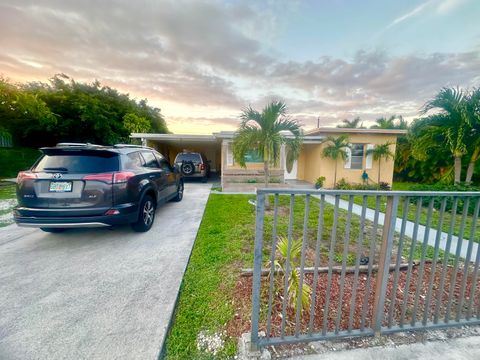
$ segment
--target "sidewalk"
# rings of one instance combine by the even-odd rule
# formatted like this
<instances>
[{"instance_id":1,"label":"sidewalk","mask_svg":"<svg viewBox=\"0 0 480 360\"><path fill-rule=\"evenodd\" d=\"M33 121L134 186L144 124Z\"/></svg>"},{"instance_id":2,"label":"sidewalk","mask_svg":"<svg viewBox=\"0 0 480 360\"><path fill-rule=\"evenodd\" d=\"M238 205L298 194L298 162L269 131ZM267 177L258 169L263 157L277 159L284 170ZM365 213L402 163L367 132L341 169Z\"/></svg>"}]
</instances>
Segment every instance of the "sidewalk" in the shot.
<instances>
[{"instance_id":1,"label":"sidewalk","mask_svg":"<svg viewBox=\"0 0 480 360\"><path fill-rule=\"evenodd\" d=\"M437 359L448 360L467 360L480 359L480 337L476 336L463 338L451 339L444 342L440 341L402 345L395 347L378 347L350 350L344 350L336 352L329 352L321 354L300 356L289 358L293 360L349 360L353 359L358 360L370 360L374 359L391 360Z\"/></svg>"},{"instance_id":2,"label":"sidewalk","mask_svg":"<svg viewBox=\"0 0 480 360\"><path fill-rule=\"evenodd\" d=\"M405 236L412 238L414 230L414 222L407 221L405 229ZM434 228L430 228L428 236L428 245L434 246L437 232ZM425 235L426 226L420 224L418 227L417 241L423 242ZM448 234L444 232L441 232L439 246L441 250L445 250L447 241ZM462 240L460 256L466 259L469 241L467 240ZM459 240L457 236L452 235L450 250L450 253L455 254L457 246ZM477 255L478 243L473 243L471 251L470 261L474 262ZM367 220L372 221L374 220L375 210L368 208L367 207L365 216ZM362 212L362 206L353 203L352 213L360 216ZM340 199L339 202L339 207L344 210L348 210L348 201ZM399 233L401 229L402 219L397 217L395 225L395 230ZM325 201L333 205L335 204L335 196L325 195ZM384 218L385 214L379 211L378 225L384 225ZM321 197L318 195L314 195L317 198Z\"/></svg>"}]
</instances>

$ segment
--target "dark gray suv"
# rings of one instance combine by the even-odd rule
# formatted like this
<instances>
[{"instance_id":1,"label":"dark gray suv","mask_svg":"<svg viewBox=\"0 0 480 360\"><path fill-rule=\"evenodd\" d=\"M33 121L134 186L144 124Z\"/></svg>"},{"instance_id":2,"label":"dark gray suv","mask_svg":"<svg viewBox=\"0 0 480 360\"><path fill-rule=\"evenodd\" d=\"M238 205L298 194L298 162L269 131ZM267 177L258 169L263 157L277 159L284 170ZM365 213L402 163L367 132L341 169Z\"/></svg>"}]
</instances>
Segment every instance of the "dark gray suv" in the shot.
<instances>
[{"instance_id":1,"label":"dark gray suv","mask_svg":"<svg viewBox=\"0 0 480 360\"><path fill-rule=\"evenodd\" d=\"M103 146L87 144L61 143L54 147L40 148L43 154L29 171L19 172L17 179L17 193L18 205L14 211L14 219L19 226L38 227L47 232L60 232L67 228L82 227L99 227L130 223L135 231L144 232L149 230L153 224L157 205L171 200L182 201L184 186L182 177L178 170L172 167L161 154L150 148L128 145Z\"/></svg>"}]
</instances>

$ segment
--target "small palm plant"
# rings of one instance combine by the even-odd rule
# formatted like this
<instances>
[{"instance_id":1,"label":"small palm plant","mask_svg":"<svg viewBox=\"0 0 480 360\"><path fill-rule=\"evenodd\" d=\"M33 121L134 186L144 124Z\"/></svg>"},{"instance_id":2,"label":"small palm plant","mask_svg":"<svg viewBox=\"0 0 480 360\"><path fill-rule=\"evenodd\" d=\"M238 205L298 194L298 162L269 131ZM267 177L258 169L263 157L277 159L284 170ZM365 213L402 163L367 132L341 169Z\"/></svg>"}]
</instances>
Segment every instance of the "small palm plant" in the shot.
<instances>
[{"instance_id":1,"label":"small palm plant","mask_svg":"<svg viewBox=\"0 0 480 360\"><path fill-rule=\"evenodd\" d=\"M335 161L334 184L334 188L336 185L337 171L338 159L346 160L348 155L347 154L347 149L351 147L348 142L348 135L342 135L337 137L329 136L322 142L328 144L324 148L322 153L323 157L330 158Z\"/></svg>"},{"instance_id":2,"label":"small palm plant","mask_svg":"<svg viewBox=\"0 0 480 360\"><path fill-rule=\"evenodd\" d=\"M367 155L371 154L373 155L373 159L379 162L378 173L378 179L377 183L380 184L380 183L381 161L383 157L386 161L390 158L394 159L394 155L393 153L390 149L390 145L392 145L392 143L388 142L384 144L381 144L377 145L372 149L368 149L366 153Z\"/></svg>"},{"instance_id":3,"label":"small palm plant","mask_svg":"<svg viewBox=\"0 0 480 360\"><path fill-rule=\"evenodd\" d=\"M296 308L297 306L298 293L300 281L300 274L298 268L300 264L302 245L302 240L291 240L290 257L288 257L289 243L288 239L284 237L279 237L276 250L278 255L274 263L274 268L269 271L280 271L283 275L282 282L284 285L285 277L286 275L288 278L288 285L287 289L288 299L288 304L292 307ZM301 303L302 309L308 308L310 302L311 288L308 284L304 283L302 285ZM287 258L289 258L289 270L287 274Z\"/></svg>"}]
</instances>

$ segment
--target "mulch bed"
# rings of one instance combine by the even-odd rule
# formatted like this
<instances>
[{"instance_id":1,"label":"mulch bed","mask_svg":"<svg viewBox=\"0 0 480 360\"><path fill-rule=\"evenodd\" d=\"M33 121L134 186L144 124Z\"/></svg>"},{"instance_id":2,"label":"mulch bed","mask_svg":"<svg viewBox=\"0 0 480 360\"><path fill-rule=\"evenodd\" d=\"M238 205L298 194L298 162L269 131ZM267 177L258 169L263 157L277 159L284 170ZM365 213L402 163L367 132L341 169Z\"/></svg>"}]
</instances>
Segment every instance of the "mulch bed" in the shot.
<instances>
[{"instance_id":1,"label":"mulch bed","mask_svg":"<svg viewBox=\"0 0 480 360\"><path fill-rule=\"evenodd\" d=\"M396 290L392 289L394 280L394 272L390 273L388 282L384 313L388 314L392 300L395 296L395 302L392 325L398 324L400 320L402 311L402 305L406 302L405 324L411 322L417 288L420 286L417 309L417 321L422 321L425 309L427 309L427 321L433 320L437 297L441 297L439 312L441 322L445 317L447 305L450 292L450 285L453 281L454 273L453 267L448 266L446 270L445 285L442 293L438 294L443 269L441 264L437 264L433 283L431 300L427 307L426 298L431 277L432 263L425 263L423 278L419 276L419 266L415 266L412 270L410 285L407 293L405 290L407 274L406 270L399 272L398 285ZM340 285L341 275L333 273L330 292L330 302L327 320L327 331L335 331L338 310L341 311L338 330L348 330L349 316L353 295L354 274L348 272L345 276L343 296L340 296L341 289ZM234 317L227 325L227 335L239 337L242 333L250 331L252 277L240 277L236 285L234 294L236 312ZM359 329L360 327L363 306L366 298L366 305L365 327L369 327L372 320L373 305L377 274L373 272L369 288L367 290L367 273L360 273L354 302L353 329ZM323 326L327 284L327 273L319 274L316 295L314 322L313 332L320 332ZM272 312L272 327L270 336L279 336L281 328L282 298L283 291L278 280L274 298ZM452 303L449 320L454 320L457 313L457 307L461 298L461 288L463 277L463 268L459 268L455 280L452 297ZM460 318L465 318L472 286L473 275L470 269L467 278ZM295 330L295 312L293 308L287 307L285 335L293 335ZM473 316L480 316L477 312L480 302L480 275L477 279L473 301ZM268 301L268 277L262 277L262 307L266 309ZM308 332L309 311L303 311L301 315L300 328L300 333ZM261 316L260 330L266 331L266 311ZM312 287L313 274L305 274L305 282ZM387 325L388 315L385 315L384 325Z\"/></svg>"}]
</instances>

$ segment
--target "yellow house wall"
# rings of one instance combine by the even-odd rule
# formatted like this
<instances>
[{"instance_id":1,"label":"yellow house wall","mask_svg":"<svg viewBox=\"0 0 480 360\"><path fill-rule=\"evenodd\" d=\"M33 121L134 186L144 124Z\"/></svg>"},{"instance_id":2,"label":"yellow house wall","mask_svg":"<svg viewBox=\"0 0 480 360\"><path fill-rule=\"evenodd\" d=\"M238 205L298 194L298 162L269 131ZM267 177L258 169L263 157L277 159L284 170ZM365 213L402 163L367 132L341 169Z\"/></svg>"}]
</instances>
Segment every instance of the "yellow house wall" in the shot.
<instances>
[{"instance_id":1,"label":"yellow house wall","mask_svg":"<svg viewBox=\"0 0 480 360\"><path fill-rule=\"evenodd\" d=\"M322 153L323 149L326 144L304 144L302 152L298 160L299 171L298 172L298 179L314 183L318 177L323 176L325 177L324 187L331 188L334 186L334 181L335 161L329 158L323 158ZM349 139L349 143L378 144L383 144L387 142L393 143L390 147L392 153L395 153L396 136L392 135L378 134L350 134ZM342 178L351 183L362 183L361 176L365 167L366 155L364 155L363 162L363 169L345 169L343 160L338 160L337 165L337 182ZM380 181L392 184L394 163L394 159L382 159L381 164ZM371 169L366 170L371 180L377 182L378 177L379 163L377 160L373 160Z\"/></svg>"}]
</instances>

